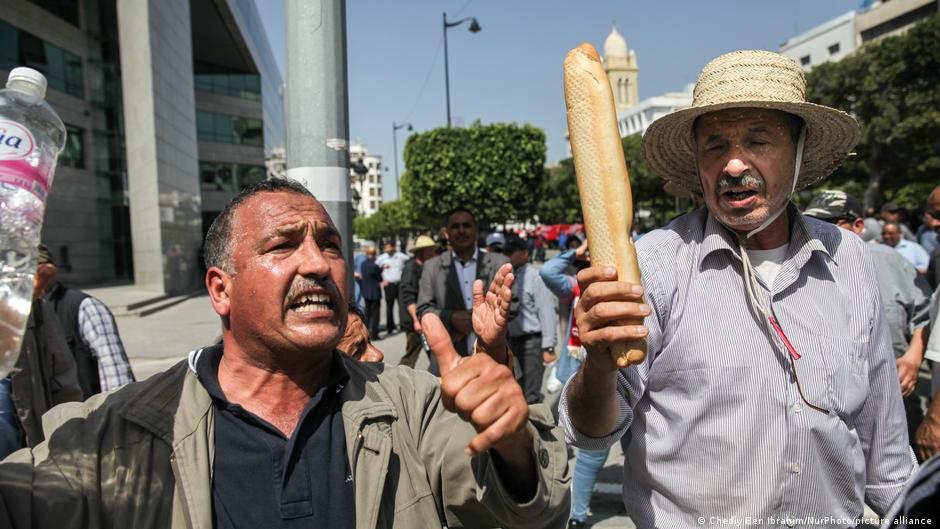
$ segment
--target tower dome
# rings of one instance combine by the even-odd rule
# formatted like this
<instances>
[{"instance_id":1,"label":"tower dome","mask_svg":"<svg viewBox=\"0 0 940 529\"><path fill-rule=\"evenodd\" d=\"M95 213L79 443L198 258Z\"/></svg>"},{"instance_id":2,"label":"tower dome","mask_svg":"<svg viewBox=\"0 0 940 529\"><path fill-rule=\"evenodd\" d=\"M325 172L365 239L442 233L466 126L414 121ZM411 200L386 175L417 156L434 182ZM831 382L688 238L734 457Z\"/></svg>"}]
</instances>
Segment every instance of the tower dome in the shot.
<instances>
[{"instance_id":1,"label":"tower dome","mask_svg":"<svg viewBox=\"0 0 940 529\"><path fill-rule=\"evenodd\" d=\"M616 25L613 25L612 30L608 37L606 39L604 45L604 58L613 56L624 57L628 57L628 50L625 38L617 31Z\"/></svg>"}]
</instances>

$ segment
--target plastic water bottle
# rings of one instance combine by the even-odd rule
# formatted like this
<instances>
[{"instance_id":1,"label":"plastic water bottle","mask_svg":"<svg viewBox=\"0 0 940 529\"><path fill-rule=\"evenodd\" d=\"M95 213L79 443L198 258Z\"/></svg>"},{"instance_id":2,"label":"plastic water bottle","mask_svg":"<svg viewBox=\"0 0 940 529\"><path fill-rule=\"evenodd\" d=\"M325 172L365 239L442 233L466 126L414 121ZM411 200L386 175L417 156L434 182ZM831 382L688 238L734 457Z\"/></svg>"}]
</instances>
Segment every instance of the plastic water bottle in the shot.
<instances>
[{"instance_id":1,"label":"plastic water bottle","mask_svg":"<svg viewBox=\"0 0 940 529\"><path fill-rule=\"evenodd\" d=\"M0 378L5 377L13 367L19 354L23 335L31 307L33 284L46 199L52 181L57 158L65 143L66 131L62 121L44 99L47 85L45 77L34 69L19 67L10 72L5 89L0 90Z\"/></svg>"}]
</instances>

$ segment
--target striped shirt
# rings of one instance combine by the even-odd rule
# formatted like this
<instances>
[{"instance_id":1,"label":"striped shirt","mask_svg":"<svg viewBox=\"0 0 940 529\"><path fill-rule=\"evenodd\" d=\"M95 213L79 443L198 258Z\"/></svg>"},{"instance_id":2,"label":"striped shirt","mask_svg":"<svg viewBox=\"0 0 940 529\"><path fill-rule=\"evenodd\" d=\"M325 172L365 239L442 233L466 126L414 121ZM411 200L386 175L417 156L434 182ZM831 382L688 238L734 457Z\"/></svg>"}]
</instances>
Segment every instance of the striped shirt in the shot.
<instances>
[{"instance_id":1,"label":"striped shirt","mask_svg":"<svg viewBox=\"0 0 940 529\"><path fill-rule=\"evenodd\" d=\"M135 380L112 314L108 308L96 298L89 296L82 301L79 307L78 322L81 333L81 338L94 354L97 360L101 392L119 388Z\"/></svg>"},{"instance_id":2,"label":"striped shirt","mask_svg":"<svg viewBox=\"0 0 940 529\"><path fill-rule=\"evenodd\" d=\"M817 220L804 218L790 205L791 237L785 260L772 286L758 279L785 334L801 357L794 362L806 402L832 411L828 414L810 408L799 394L787 351L766 319L753 309L747 298L737 240L703 208L641 238L637 245L640 268L652 314L644 321L649 331L649 353L645 362L618 372L619 426L606 438L590 438L577 431L568 419L566 386L560 405L561 422L571 442L580 448L599 449L612 445L630 428L633 437L624 463L623 496L627 511L638 527L695 527L721 525L723 519L750 519L756 526L854 527L865 502L883 514L903 488L914 466L889 334L870 255L864 243L853 234Z\"/></svg>"}]
</instances>

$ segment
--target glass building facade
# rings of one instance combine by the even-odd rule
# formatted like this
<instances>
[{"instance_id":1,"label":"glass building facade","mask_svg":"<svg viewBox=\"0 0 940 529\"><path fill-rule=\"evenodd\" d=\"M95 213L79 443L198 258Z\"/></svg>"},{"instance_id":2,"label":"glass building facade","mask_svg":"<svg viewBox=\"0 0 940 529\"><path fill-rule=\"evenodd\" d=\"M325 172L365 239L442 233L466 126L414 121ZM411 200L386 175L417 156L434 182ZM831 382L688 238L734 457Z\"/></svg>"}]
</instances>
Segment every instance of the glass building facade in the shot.
<instances>
[{"instance_id":1,"label":"glass building facade","mask_svg":"<svg viewBox=\"0 0 940 529\"><path fill-rule=\"evenodd\" d=\"M266 178L265 155L284 145L284 123L280 76L253 0L137 0L125 2L119 14L116 0L19 0L0 0L0 76L16 66L29 66L43 73L49 81L48 99L67 126L68 138L60 158L46 214L42 240L53 250L63 281L80 284L133 280L141 285L140 266L163 268L162 277L201 274L193 259L199 249L175 242L198 240L221 209L241 188ZM148 106L154 110L151 121L158 153L142 165L140 148L130 145L128 131L140 131L139 113ZM123 52L139 53L143 42L145 38L154 78L142 84L140 75L123 75L122 64L132 70L140 55L129 63ZM198 149L191 166L165 142L186 127ZM141 231L139 217L149 214L146 193L153 195L158 216ZM183 72L184 83L157 75L157 70ZM140 15L154 17L149 26L150 36L141 34ZM195 198L176 193L174 189L195 189ZM154 287L168 292L177 287L157 282ZM193 285L201 282L182 280L173 285ZM138 106L128 110L126 96ZM180 50L189 50L190 57L180 57ZM121 49L129 41L135 49ZM179 234L194 231L193 238ZM188 110L179 104L189 100Z\"/></svg>"}]
</instances>

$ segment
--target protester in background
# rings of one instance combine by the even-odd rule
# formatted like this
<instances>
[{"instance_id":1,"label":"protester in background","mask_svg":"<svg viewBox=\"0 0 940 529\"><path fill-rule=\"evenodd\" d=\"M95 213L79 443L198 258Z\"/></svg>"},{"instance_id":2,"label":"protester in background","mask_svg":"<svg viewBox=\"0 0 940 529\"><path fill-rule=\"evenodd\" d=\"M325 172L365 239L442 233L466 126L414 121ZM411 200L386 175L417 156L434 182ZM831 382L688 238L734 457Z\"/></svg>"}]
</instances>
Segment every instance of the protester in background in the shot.
<instances>
[{"instance_id":1,"label":"protester in background","mask_svg":"<svg viewBox=\"0 0 940 529\"><path fill-rule=\"evenodd\" d=\"M341 236L324 208L305 187L286 179L269 179L245 188L221 213L208 230L206 287L223 331L223 344L192 352L187 359L145 381L73 406L60 406L47 414L48 440L34 450L18 450L0 465L0 527L164 529L171 527L229 528L234 527L422 528L429 527L558 527L569 509L566 449L545 408L528 407L506 364L505 323L512 276L506 266L472 310L482 353L462 361L442 380L413 370L353 360L336 350L347 322L347 264L341 252ZM432 336L435 343L448 342L446 331Z\"/></svg>"},{"instance_id":2,"label":"protester in background","mask_svg":"<svg viewBox=\"0 0 940 529\"><path fill-rule=\"evenodd\" d=\"M534 261L541 263L545 261L545 252L546 242L544 237L541 233L541 230L537 228L533 236L534 238L533 246L534 256Z\"/></svg>"},{"instance_id":3,"label":"protester in background","mask_svg":"<svg viewBox=\"0 0 940 529\"><path fill-rule=\"evenodd\" d=\"M26 328L22 340L20 354L9 376L0 382L0 460L21 447L34 447L44 440L41 418L46 411L61 403L82 400L82 391L79 385L76 365L53 307L41 297L43 290L40 279L37 274L34 278L33 300ZM42 253L40 260L44 261L48 259L47 251Z\"/></svg>"},{"instance_id":4,"label":"protester in background","mask_svg":"<svg viewBox=\"0 0 940 529\"><path fill-rule=\"evenodd\" d=\"M583 360L583 355L573 308L579 302L580 290L576 277L577 273L589 265L587 241L574 248L570 248L546 262L539 272L547 287L555 294L562 305L567 305L567 312L570 316L564 334L565 340L562 347L561 355L554 371L546 382L546 388L553 392L561 388L579 369ZM572 505L568 527L572 529L586 528L591 499L598 474L608 459L610 448L599 450L579 449L576 458L572 482ZM629 443L629 431L620 441L624 454ZM572 236L568 241L570 247L581 240L576 236Z\"/></svg>"},{"instance_id":5,"label":"protester in background","mask_svg":"<svg viewBox=\"0 0 940 529\"><path fill-rule=\"evenodd\" d=\"M395 245L390 242L385 244L384 251L376 260L376 264L380 267L382 275L382 286L384 290L386 309L386 327L388 335L392 335L397 331L394 314L399 308L398 304L400 282L405 261L409 258L406 254L396 250Z\"/></svg>"},{"instance_id":6,"label":"protester in background","mask_svg":"<svg viewBox=\"0 0 940 529\"><path fill-rule=\"evenodd\" d=\"M361 284L362 277L361 268L362 264L366 258L365 253L359 253L354 256L354 299L361 312L365 312L365 300L362 295Z\"/></svg>"},{"instance_id":7,"label":"protester in background","mask_svg":"<svg viewBox=\"0 0 940 529\"><path fill-rule=\"evenodd\" d=\"M485 252L502 254L504 250L504 246L506 242L505 236L499 232L495 232L488 234L485 240Z\"/></svg>"},{"instance_id":8,"label":"protester in background","mask_svg":"<svg viewBox=\"0 0 940 529\"><path fill-rule=\"evenodd\" d=\"M365 316L359 309L358 305L354 303L348 303L348 317L344 335L336 347L336 349L358 360L366 362L382 362L384 359L384 354L372 344L369 338L369 333L365 323Z\"/></svg>"},{"instance_id":9,"label":"protester in background","mask_svg":"<svg viewBox=\"0 0 940 529\"><path fill-rule=\"evenodd\" d=\"M936 233L940 234L940 186L937 186L929 195L925 205L925 211L924 216L926 225ZM940 283L940 245L931 252L927 276L928 281L932 289L936 289Z\"/></svg>"},{"instance_id":10,"label":"protester in background","mask_svg":"<svg viewBox=\"0 0 940 529\"><path fill-rule=\"evenodd\" d=\"M918 228L915 234L916 238L916 242L922 246L928 254L932 254L938 245L938 239L937 232L931 227L934 220L928 211L925 211L922 218L922 223Z\"/></svg>"},{"instance_id":11,"label":"protester in background","mask_svg":"<svg viewBox=\"0 0 940 529\"><path fill-rule=\"evenodd\" d=\"M547 287L535 269L529 265L529 254L525 241L515 235L507 239L505 251L512 265L515 278L512 289L512 301L508 331L510 347L516 357L520 371L518 378L528 404L538 403L543 400L541 390L544 371L543 354L550 351L553 355L558 339L557 331L558 321L556 310L557 299Z\"/></svg>"},{"instance_id":12,"label":"protester in background","mask_svg":"<svg viewBox=\"0 0 940 529\"><path fill-rule=\"evenodd\" d=\"M926 343L924 333L929 321L929 290L925 280L904 257L884 244L869 245L880 294L891 335L892 346L895 353L899 382L906 412L909 441L912 447L916 449L915 434L923 418L921 399L915 392L918 381L918 373L923 360ZM853 197L842 191L824 191L815 197L803 214L834 224L860 236L865 231L861 204ZM885 223L885 229L894 223Z\"/></svg>"},{"instance_id":13,"label":"protester in background","mask_svg":"<svg viewBox=\"0 0 940 529\"><path fill-rule=\"evenodd\" d=\"M421 277L417 305L417 313L420 319L428 312L438 315L451 335L454 347L461 356L468 356L473 350L474 335L471 320L471 311L473 299L473 284L476 279L482 279L485 285L491 283L497 271L508 259L502 254L484 252L477 247L477 225L473 214L465 208L458 207L445 214L445 229L450 246L450 250L425 262ZM431 362L431 372L438 375L436 360L432 355Z\"/></svg>"},{"instance_id":14,"label":"protester in background","mask_svg":"<svg viewBox=\"0 0 940 529\"><path fill-rule=\"evenodd\" d=\"M117 389L135 380L113 315L106 305L91 295L56 281L57 268L50 251L44 245L40 245L37 274L45 299L51 302L76 363L79 382L85 399L97 393Z\"/></svg>"},{"instance_id":15,"label":"protester in background","mask_svg":"<svg viewBox=\"0 0 940 529\"><path fill-rule=\"evenodd\" d=\"M929 337L926 348L925 356L928 360L931 370L931 399L926 413L916 433L915 439L919 456L923 461L940 453L940 289L936 289L932 297L930 307L930 318Z\"/></svg>"},{"instance_id":16,"label":"protester in background","mask_svg":"<svg viewBox=\"0 0 940 529\"><path fill-rule=\"evenodd\" d=\"M682 216L665 227L646 234L636 244L642 286L617 280L616 270L597 266L580 271L581 298L575 312L586 361L562 392L559 417L569 439L577 448L604 449L630 431L633 435L624 461L623 494L626 509L637 527L692 527L716 516L729 519L784 517L839 520L859 517L867 503L877 515L885 513L903 489L913 468L890 334L867 245L844 229L801 215L789 197L832 173L861 136L857 122L845 112L806 102L804 70L792 59L767 51L741 51L720 56L705 66L698 80L692 105L655 120L642 138L644 157L654 173L702 193L707 207ZM640 363L619 369L610 350L628 340L648 340L648 353Z\"/></svg>"},{"instance_id":17,"label":"protester in background","mask_svg":"<svg viewBox=\"0 0 940 529\"><path fill-rule=\"evenodd\" d=\"M921 274L926 275L928 270L929 262L929 256L925 250L917 243L902 237L902 225L895 221L886 221L883 226L882 231L882 239L884 244L892 248L914 266L917 271Z\"/></svg>"},{"instance_id":18,"label":"protester in background","mask_svg":"<svg viewBox=\"0 0 940 529\"><path fill-rule=\"evenodd\" d=\"M373 246L367 246L364 251L365 257L361 265L361 291L366 305L364 310L366 325L369 331L371 340L375 341L379 340L382 292L381 288L382 276L381 270L376 263L377 249Z\"/></svg>"},{"instance_id":19,"label":"protester in background","mask_svg":"<svg viewBox=\"0 0 940 529\"><path fill-rule=\"evenodd\" d=\"M863 240L866 242L881 242L881 236L883 221L878 218L877 209L873 207L868 207L865 211Z\"/></svg>"},{"instance_id":20,"label":"protester in background","mask_svg":"<svg viewBox=\"0 0 940 529\"><path fill-rule=\"evenodd\" d=\"M916 242L916 238L908 225L903 220L903 216L904 212L900 206L892 202L887 202L882 205L880 212L880 215L883 222L882 227L883 229L885 223L892 222L897 223L902 237L906 240Z\"/></svg>"},{"instance_id":21,"label":"protester in background","mask_svg":"<svg viewBox=\"0 0 940 529\"><path fill-rule=\"evenodd\" d=\"M406 309L402 317L402 324L406 334L406 352L399 364L414 368L423 347L421 339L422 329L420 321L417 315L417 301L422 271L424 263L436 255L436 245L430 237L423 235L417 238L410 251L414 254L405 264L401 282L401 303Z\"/></svg>"}]
</instances>

